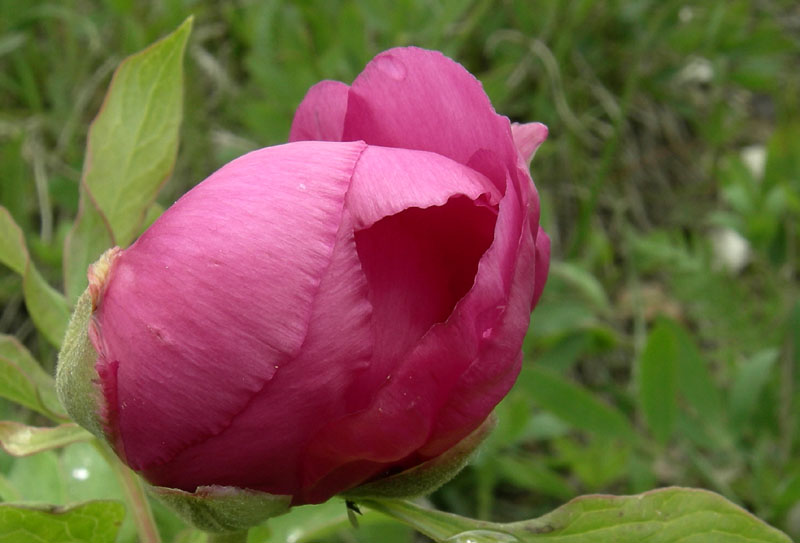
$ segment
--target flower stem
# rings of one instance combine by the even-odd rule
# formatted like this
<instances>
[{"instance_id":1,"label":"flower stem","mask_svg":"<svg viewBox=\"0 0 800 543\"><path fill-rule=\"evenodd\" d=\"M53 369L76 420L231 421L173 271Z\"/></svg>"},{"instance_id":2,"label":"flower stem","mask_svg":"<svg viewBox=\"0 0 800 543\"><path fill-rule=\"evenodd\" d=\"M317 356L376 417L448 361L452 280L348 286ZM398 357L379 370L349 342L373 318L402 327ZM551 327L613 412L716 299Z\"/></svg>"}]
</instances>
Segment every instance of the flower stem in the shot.
<instances>
[{"instance_id":1,"label":"flower stem","mask_svg":"<svg viewBox=\"0 0 800 543\"><path fill-rule=\"evenodd\" d=\"M244 530L244 531L220 533L208 533L207 543L247 543L248 535L249 530Z\"/></svg>"},{"instance_id":2,"label":"flower stem","mask_svg":"<svg viewBox=\"0 0 800 543\"><path fill-rule=\"evenodd\" d=\"M161 543L161 539L151 511L150 505L139 477L119 460L116 455L112 453L106 445L97 440L93 440L94 446L102 455L111 467L117 477L125 495L138 532L140 543Z\"/></svg>"},{"instance_id":3,"label":"flower stem","mask_svg":"<svg viewBox=\"0 0 800 543\"><path fill-rule=\"evenodd\" d=\"M442 541L462 533L477 529L482 529L488 532L496 530L501 527L493 523L475 520L444 512L424 508L408 500L394 499L368 499L359 501L359 503L396 519L411 527L435 541ZM498 541L505 541L505 539L498 539Z\"/></svg>"}]
</instances>

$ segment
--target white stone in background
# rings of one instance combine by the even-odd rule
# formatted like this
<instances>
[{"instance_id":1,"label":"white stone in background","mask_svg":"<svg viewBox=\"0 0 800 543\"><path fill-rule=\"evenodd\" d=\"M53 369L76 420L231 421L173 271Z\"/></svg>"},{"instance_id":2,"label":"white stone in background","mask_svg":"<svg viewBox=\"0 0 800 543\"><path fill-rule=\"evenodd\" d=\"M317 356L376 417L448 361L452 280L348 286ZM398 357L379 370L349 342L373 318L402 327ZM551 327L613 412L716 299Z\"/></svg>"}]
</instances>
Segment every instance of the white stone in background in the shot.
<instances>
[{"instance_id":1,"label":"white stone in background","mask_svg":"<svg viewBox=\"0 0 800 543\"><path fill-rule=\"evenodd\" d=\"M685 83L705 84L710 83L714 75L714 69L710 60L705 57L691 57L679 74L679 79Z\"/></svg>"},{"instance_id":2,"label":"white stone in background","mask_svg":"<svg viewBox=\"0 0 800 543\"><path fill-rule=\"evenodd\" d=\"M760 181L763 179L766 161L766 149L764 145L757 144L745 147L741 149L740 154L742 161L748 169L755 180Z\"/></svg>"},{"instance_id":3,"label":"white stone in background","mask_svg":"<svg viewBox=\"0 0 800 543\"><path fill-rule=\"evenodd\" d=\"M713 252L714 263L717 268L726 270L732 273L738 273L747 265L751 257L751 250L749 242L737 232L730 228L717 228L711 232L710 236Z\"/></svg>"},{"instance_id":4,"label":"white stone in background","mask_svg":"<svg viewBox=\"0 0 800 543\"><path fill-rule=\"evenodd\" d=\"M679 19L682 23L687 23L691 21L694 17L694 12L693 8L687 5L682 7L679 11L678 15Z\"/></svg>"}]
</instances>

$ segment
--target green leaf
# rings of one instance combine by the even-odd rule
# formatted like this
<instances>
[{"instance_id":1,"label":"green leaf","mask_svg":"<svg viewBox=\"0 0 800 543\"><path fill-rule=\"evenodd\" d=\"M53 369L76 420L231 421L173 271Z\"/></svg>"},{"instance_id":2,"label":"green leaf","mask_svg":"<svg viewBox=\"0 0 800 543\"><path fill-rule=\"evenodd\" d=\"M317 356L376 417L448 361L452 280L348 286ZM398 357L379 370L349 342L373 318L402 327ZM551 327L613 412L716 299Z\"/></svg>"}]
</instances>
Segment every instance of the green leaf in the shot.
<instances>
[{"instance_id":1,"label":"green leaf","mask_svg":"<svg viewBox=\"0 0 800 543\"><path fill-rule=\"evenodd\" d=\"M366 509L362 510L362 515L357 516L358 529L354 530L350 527L345 501L337 499L333 499L322 504L294 507L285 515L271 519L265 524L251 529L249 541L257 541L267 543L284 543L288 541L295 543L314 543L332 540L338 534L344 532L349 534L345 541L374 542L388 543L396 541L413 541L411 531L406 527L378 513Z\"/></svg>"},{"instance_id":2,"label":"green leaf","mask_svg":"<svg viewBox=\"0 0 800 543\"><path fill-rule=\"evenodd\" d=\"M93 262L107 249L114 245L111 235L102 217L88 197L82 195L86 192L81 189L82 199L78 215L73 226L65 240L63 260L65 291L70 302L75 303L88 284L87 274L88 266Z\"/></svg>"},{"instance_id":3,"label":"green leaf","mask_svg":"<svg viewBox=\"0 0 800 543\"><path fill-rule=\"evenodd\" d=\"M25 456L60 447L76 442L91 439L92 435L74 423L68 423L53 427L32 427L12 421L0 421L0 445L8 453L14 456Z\"/></svg>"},{"instance_id":4,"label":"green leaf","mask_svg":"<svg viewBox=\"0 0 800 543\"><path fill-rule=\"evenodd\" d=\"M22 499L20 494L15 487L11 483L4 475L0 474L0 502L5 501L17 501Z\"/></svg>"},{"instance_id":5,"label":"green leaf","mask_svg":"<svg viewBox=\"0 0 800 543\"><path fill-rule=\"evenodd\" d=\"M560 279L574 292L581 295L584 299L588 301L596 308L600 310L609 310L610 304L607 295L600 281L589 272L577 265L566 261L558 261L551 264L550 273L550 277Z\"/></svg>"},{"instance_id":6,"label":"green leaf","mask_svg":"<svg viewBox=\"0 0 800 543\"><path fill-rule=\"evenodd\" d=\"M769 142L764 175L764 181L767 186L773 186L785 182L797 180L800 175L800 123L794 122L788 122L777 127Z\"/></svg>"},{"instance_id":7,"label":"green leaf","mask_svg":"<svg viewBox=\"0 0 800 543\"><path fill-rule=\"evenodd\" d=\"M772 372L773 367L778 359L779 353L778 349L767 349L757 353L738 368L730 393L730 411L732 428L741 428L753 413L756 407L759 398Z\"/></svg>"},{"instance_id":8,"label":"green leaf","mask_svg":"<svg viewBox=\"0 0 800 543\"><path fill-rule=\"evenodd\" d=\"M634 430L625 416L616 408L600 400L589 391L575 383L569 381L549 370L535 366L525 366L522 371L519 378L520 385L540 407L549 411L573 427L609 437L617 437L632 441L635 437Z\"/></svg>"},{"instance_id":9,"label":"green leaf","mask_svg":"<svg viewBox=\"0 0 800 543\"><path fill-rule=\"evenodd\" d=\"M658 319L648 336L646 344L638 362L638 386L640 406L645 419L653 435L659 442L664 443L670 438L674 428L677 412L677 366L678 348L674 330L665 319Z\"/></svg>"},{"instance_id":10,"label":"green leaf","mask_svg":"<svg viewBox=\"0 0 800 543\"><path fill-rule=\"evenodd\" d=\"M123 504L113 501L92 501L68 507L7 504L0 504L0 543L17 543L23 541L42 543L110 543L115 541L125 512Z\"/></svg>"},{"instance_id":11,"label":"green leaf","mask_svg":"<svg viewBox=\"0 0 800 543\"><path fill-rule=\"evenodd\" d=\"M499 455L493 460L500 475L503 480L517 487L532 490L539 493L561 499L567 499L576 493L566 479L559 473L549 467L544 459L538 458L517 458L507 455Z\"/></svg>"},{"instance_id":12,"label":"green leaf","mask_svg":"<svg viewBox=\"0 0 800 543\"><path fill-rule=\"evenodd\" d=\"M65 504L66 500L64 475L60 467L58 454L54 451L45 451L39 454L15 459L8 473L9 483L15 487L21 495L21 499L29 502L52 503Z\"/></svg>"},{"instance_id":13,"label":"green leaf","mask_svg":"<svg viewBox=\"0 0 800 543\"><path fill-rule=\"evenodd\" d=\"M704 490L677 488L667 488L632 496L591 495L577 498L548 514L537 519L507 524L484 522L423 508L410 502L397 500L367 501L362 504L405 522L435 541L453 543L528 542L545 541L549 543L639 543L645 540L649 543L792 543L788 537L719 495Z\"/></svg>"},{"instance_id":14,"label":"green leaf","mask_svg":"<svg viewBox=\"0 0 800 543\"><path fill-rule=\"evenodd\" d=\"M55 420L66 420L66 415L57 398L53 378L44 371L24 346L12 336L0 335L0 396L24 406Z\"/></svg>"},{"instance_id":15,"label":"green leaf","mask_svg":"<svg viewBox=\"0 0 800 543\"><path fill-rule=\"evenodd\" d=\"M47 282L32 263L25 241L23 233L10 214L4 207L0 207L0 263L6 265L23 278L23 293L28 312L37 328L50 343L57 347L61 345L69 315L69 309L65 298L51 286Z\"/></svg>"},{"instance_id":16,"label":"green leaf","mask_svg":"<svg viewBox=\"0 0 800 543\"><path fill-rule=\"evenodd\" d=\"M86 268L112 245L126 246L139 234L149 209L160 188L172 172L177 152L183 100L183 56L192 25L191 16L177 30L144 50L125 59L116 70L100 111L90 127L81 186L80 213L65 243L64 273L68 298L75 301L86 285Z\"/></svg>"},{"instance_id":17,"label":"green leaf","mask_svg":"<svg viewBox=\"0 0 800 543\"><path fill-rule=\"evenodd\" d=\"M674 339L677 347L676 368L677 389L680 395L692 409L697 417L711 424L721 424L724 418L724 408L722 396L720 391L713 381L707 359L701 353L696 343L685 329L676 321L664 318L662 322L664 326L668 328Z\"/></svg>"}]
</instances>

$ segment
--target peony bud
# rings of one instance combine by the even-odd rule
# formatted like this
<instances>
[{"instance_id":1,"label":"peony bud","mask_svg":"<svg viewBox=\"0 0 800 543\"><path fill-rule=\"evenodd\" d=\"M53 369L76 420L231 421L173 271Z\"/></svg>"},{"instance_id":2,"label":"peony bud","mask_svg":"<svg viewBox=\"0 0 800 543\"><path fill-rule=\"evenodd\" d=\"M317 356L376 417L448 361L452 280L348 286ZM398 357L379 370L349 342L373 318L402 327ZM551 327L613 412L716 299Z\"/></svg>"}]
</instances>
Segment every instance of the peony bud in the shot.
<instances>
[{"instance_id":1,"label":"peony bud","mask_svg":"<svg viewBox=\"0 0 800 543\"><path fill-rule=\"evenodd\" d=\"M96 353L88 352L75 338L61 355L58 390L74 418L104 437L124 461L154 485L193 492L200 487L233 487L291 497L291 504L317 503L362 485L379 490L379 480L435 461L479 429L512 385L520 369L522 340L548 272L549 240L539 226L539 201L526 164L548 132L539 123L511 126L507 118L496 114L477 80L456 63L436 52L404 47L378 55L351 86L329 80L312 87L297 110L288 144L255 151L226 165L177 201L129 249L112 251L92 271L82 317L76 314L70 333L87 335Z\"/></svg>"}]
</instances>

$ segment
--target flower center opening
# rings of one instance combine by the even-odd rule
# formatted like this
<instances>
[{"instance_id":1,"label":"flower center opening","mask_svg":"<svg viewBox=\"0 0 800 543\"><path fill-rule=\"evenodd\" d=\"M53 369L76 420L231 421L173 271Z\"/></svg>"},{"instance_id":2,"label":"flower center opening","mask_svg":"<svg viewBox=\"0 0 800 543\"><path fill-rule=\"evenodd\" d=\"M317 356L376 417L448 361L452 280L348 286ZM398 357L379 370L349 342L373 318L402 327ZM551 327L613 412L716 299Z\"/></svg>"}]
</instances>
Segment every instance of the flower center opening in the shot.
<instances>
[{"instance_id":1,"label":"flower center opening","mask_svg":"<svg viewBox=\"0 0 800 543\"><path fill-rule=\"evenodd\" d=\"M373 307L377 348L393 358L406 354L434 324L446 321L457 303L472 288L480 258L492 243L497 213L496 209L462 196L453 196L444 205L425 208L410 208L381 220L366 229L355 233L357 251L368 283L370 300Z\"/></svg>"}]
</instances>

